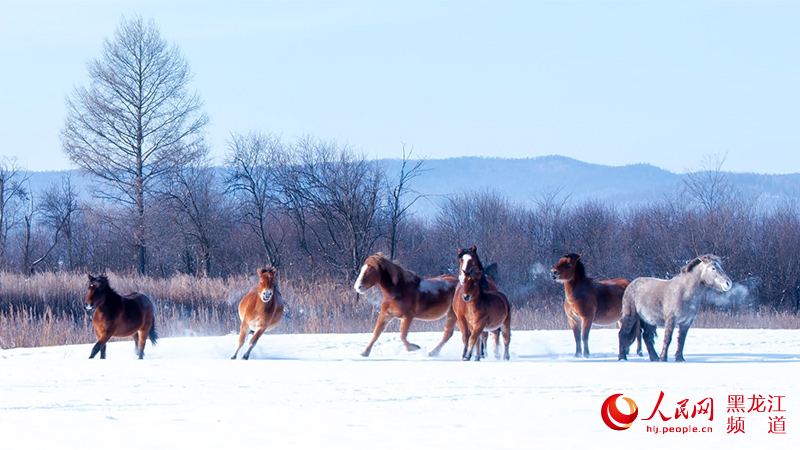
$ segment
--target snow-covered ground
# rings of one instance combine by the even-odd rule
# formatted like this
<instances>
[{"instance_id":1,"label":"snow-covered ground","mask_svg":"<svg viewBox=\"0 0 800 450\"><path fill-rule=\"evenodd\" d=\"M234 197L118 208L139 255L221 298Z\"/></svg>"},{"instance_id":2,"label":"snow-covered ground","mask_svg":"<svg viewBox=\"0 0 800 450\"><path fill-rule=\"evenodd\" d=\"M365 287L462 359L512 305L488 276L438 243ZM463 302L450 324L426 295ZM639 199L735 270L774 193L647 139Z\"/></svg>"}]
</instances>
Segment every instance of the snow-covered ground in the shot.
<instances>
[{"instance_id":1,"label":"snow-covered ground","mask_svg":"<svg viewBox=\"0 0 800 450\"><path fill-rule=\"evenodd\" d=\"M109 343L108 360L87 360L91 345L0 350L0 449L185 448L359 449L363 448L462 449L604 448L614 446L658 448L705 445L709 448L794 448L800 441L800 330L690 330L685 352L688 363L652 363L634 355L628 363L616 361L616 329L594 329L590 336L591 360L575 359L571 331L512 331L511 361L462 362L460 336L457 332L438 358L427 357L425 350L436 345L441 333L410 333L410 340L423 346L423 351L407 353L394 332L382 335L369 358L358 356L369 339L367 334L315 335L264 335L248 361L230 361L237 336L163 338L155 348L148 344L144 361L135 360L132 342ZM600 410L605 399L616 392L637 402L639 415L629 430L613 431L602 422ZM673 417L685 398L687 413L710 397L715 416L698 413L695 418ZM696 427L712 427L711 433L661 434L663 427ZM649 421L643 420L653 412L661 391L665 394L658 410L671 420L665 421L658 413ZM738 407L735 396L741 396L743 412L727 411ZM729 434L729 421L745 432ZM648 427L659 428L659 434L647 431Z\"/></svg>"}]
</instances>

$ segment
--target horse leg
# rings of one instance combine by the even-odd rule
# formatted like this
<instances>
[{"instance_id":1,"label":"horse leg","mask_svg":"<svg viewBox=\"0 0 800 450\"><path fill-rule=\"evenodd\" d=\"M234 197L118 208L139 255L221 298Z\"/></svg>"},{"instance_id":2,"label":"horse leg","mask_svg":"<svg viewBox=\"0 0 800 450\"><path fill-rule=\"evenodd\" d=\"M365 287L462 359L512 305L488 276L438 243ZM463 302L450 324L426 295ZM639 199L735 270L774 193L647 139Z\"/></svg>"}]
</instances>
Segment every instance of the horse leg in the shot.
<instances>
[{"instance_id":1,"label":"horse leg","mask_svg":"<svg viewBox=\"0 0 800 450\"><path fill-rule=\"evenodd\" d=\"M368 357L374 344L377 340L380 335L385 329L388 324L392 319L392 317L384 311L382 310L378 318L376 326L374 330L373 335L365 350L361 354L361 356Z\"/></svg>"},{"instance_id":2,"label":"horse leg","mask_svg":"<svg viewBox=\"0 0 800 450\"><path fill-rule=\"evenodd\" d=\"M134 340L136 341L138 335L137 350L138 359L143 359L144 353L144 349L146 341L146 333L143 329L134 334Z\"/></svg>"},{"instance_id":3,"label":"horse leg","mask_svg":"<svg viewBox=\"0 0 800 450\"><path fill-rule=\"evenodd\" d=\"M677 348L676 352L675 357L676 362L685 362L683 355L683 350L689 327L691 326L691 323L684 325L679 325L678 332L678 338Z\"/></svg>"},{"instance_id":4,"label":"horse leg","mask_svg":"<svg viewBox=\"0 0 800 450\"><path fill-rule=\"evenodd\" d=\"M469 339L469 349L466 358L462 358L463 360L468 361L472 358L473 352L475 356L475 361L480 361L481 357L479 347L477 352L475 346L480 344L480 340L482 336L485 325L484 323L478 323L473 329Z\"/></svg>"},{"instance_id":5,"label":"horse leg","mask_svg":"<svg viewBox=\"0 0 800 450\"><path fill-rule=\"evenodd\" d=\"M580 327L576 320L569 316L568 317L569 323L572 329L574 336L576 347L575 357L578 358L581 356L581 332Z\"/></svg>"},{"instance_id":6,"label":"horse leg","mask_svg":"<svg viewBox=\"0 0 800 450\"><path fill-rule=\"evenodd\" d=\"M99 351L101 359L105 359L106 350L105 346L108 341L112 337L109 335L104 335L99 337L97 341L93 347L90 354L89 359L93 359Z\"/></svg>"},{"instance_id":7,"label":"horse leg","mask_svg":"<svg viewBox=\"0 0 800 450\"><path fill-rule=\"evenodd\" d=\"M415 351L420 349L420 346L408 342L407 337L408 332L410 328L413 318L408 316L404 316L401 320L400 332L400 336L402 341L405 345L408 351Z\"/></svg>"},{"instance_id":8,"label":"horse leg","mask_svg":"<svg viewBox=\"0 0 800 450\"><path fill-rule=\"evenodd\" d=\"M674 325L674 316L668 316L665 322L664 329L664 334L663 341L662 350L660 354L660 361L668 361L668 348L671 342Z\"/></svg>"},{"instance_id":9,"label":"horse leg","mask_svg":"<svg viewBox=\"0 0 800 450\"><path fill-rule=\"evenodd\" d=\"M492 332L492 333L494 337L494 354L496 359L500 359L499 347L500 333L501 329L499 328L493 331Z\"/></svg>"},{"instance_id":10,"label":"horse leg","mask_svg":"<svg viewBox=\"0 0 800 450\"><path fill-rule=\"evenodd\" d=\"M655 350L654 345L654 337L656 329L656 326L655 326L643 321L639 321L643 327L643 339L646 347L648 351L649 357L651 361L658 361L658 355Z\"/></svg>"},{"instance_id":11,"label":"horse leg","mask_svg":"<svg viewBox=\"0 0 800 450\"><path fill-rule=\"evenodd\" d=\"M238 344L232 357L230 359L235 360L239 351L244 344L249 328L246 322L243 320L241 325L239 339Z\"/></svg>"},{"instance_id":12,"label":"horse leg","mask_svg":"<svg viewBox=\"0 0 800 450\"><path fill-rule=\"evenodd\" d=\"M451 308L446 315L445 329L443 337L441 341L429 354L429 356L438 356L439 353L442 347L447 343L454 333L457 318L454 312Z\"/></svg>"},{"instance_id":13,"label":"horse leg","mask_svg":"<svg viewBox=\"0 0 800 450\"><path fill-rule=\"evenodd\" d=\"M486 357L486 350L488 343L488 333L489 332L485 331L481 333L481 340L479 341L481 357L484 358Z\"/></svg>"},{"instance_id":14,"label":"horse leg","mask_svg":"<svg viewBox=\"0 0 800 450\"><path fill-rule=\"evenodd\" d=\"M589 358L590 356L589 348L588 344L589 334L592 324L592 320L588 318L583 318L582 323L582 330L583 352L583 358Z\"/></svg>"},{"instance_id":15,"label":"horse leg","mask_svg":"<svg viewBox=\"0 0 800 450\"><path fill-rule=\"evenodd\" d=\"M503 360L510 360L509 348L511 336L510 329L510 311L501 327L504 344L504 351Z\"/></svg>"},{"instance_id":16,"label":"horse leg","mask_svg":"<svg viewBox=\"0 0 800 450\"><path fill-rule=\"evenodd\" d=\"M469 325L465 317L461 317L459 320L459 328L461 329L462 337L463 348L462 353L462 360L467 360L468 344L471 334L470 330Z\"/></svg>"},{"instance_id":17,"label":"horse leg","mask_svg":"<svg viewBox=\"0 0 800 450\"><path fill-rule=\"evenodd\" d=\"M627 355L633 339L634 328L638 331L639 327L634 327L638 320L637 315L629 315L623 317L619 322L620 329L618 334L619 346L619 351L618 358L620 361L627 360Z\"/></svg>"},{"instance_id":18,"label":"horse leg","mask_svg":"<svg viewBox=\"0 0 800 450\"><path fill-rule=\"evenodd\" d=\"M266 326L262 326L257 329L251 339L247 351L243 355L241 359L248 360L250 353L255 346L258 340L261 336L266 330Z\"/></svg>"}]
</instances>

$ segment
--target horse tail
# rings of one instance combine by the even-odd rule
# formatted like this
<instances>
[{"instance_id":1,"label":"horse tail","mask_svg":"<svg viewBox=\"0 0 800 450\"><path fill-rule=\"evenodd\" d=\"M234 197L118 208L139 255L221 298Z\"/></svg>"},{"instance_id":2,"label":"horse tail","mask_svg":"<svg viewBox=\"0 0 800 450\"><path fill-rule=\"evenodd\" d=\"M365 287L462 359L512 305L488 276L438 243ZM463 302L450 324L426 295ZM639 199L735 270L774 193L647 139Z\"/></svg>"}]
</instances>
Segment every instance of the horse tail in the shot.
<instances>
[{"instance_id":1,"label":"horse tail","mask_svg":"<svg viewBox=\"0 0 800 450\"><path fill-rule=\"evenodd\" d=\"M153 323L151 327L149 332L148 337L153 345L157 345L158 335L155 325L155 319L153 319Z\"/></svg>"}]
</instances>

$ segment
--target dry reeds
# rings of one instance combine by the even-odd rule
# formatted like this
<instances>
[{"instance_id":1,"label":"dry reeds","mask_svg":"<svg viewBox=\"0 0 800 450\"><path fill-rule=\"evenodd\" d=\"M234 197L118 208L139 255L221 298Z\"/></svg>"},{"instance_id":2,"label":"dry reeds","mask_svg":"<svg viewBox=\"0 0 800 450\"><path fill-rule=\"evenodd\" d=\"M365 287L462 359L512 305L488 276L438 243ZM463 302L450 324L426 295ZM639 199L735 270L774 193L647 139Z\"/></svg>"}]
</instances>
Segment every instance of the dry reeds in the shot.
<instances>
[{"instance_id":1,"label":"dry reeds","mask_svg":"<svg viewBox=\"0 0 800 450\"><path fill-rule=\"evenodd\" d=\"M37 274L31 277L0 271L0 348L47 346L95 342L90 316L83 308L87 287L86 275L60 272ZM221 335L239 331L238 303L255 283L255 275L224 278L197 278L180 274L166 279L108 274L111 286L118 292L138 291L146 294L156 303L156 327L161 336ZM279 280L279 287L286 303L286 314L274 333L347 333L372 331L377 316L376 291L365 296L357 296L350 286L329 280L300 280ZM528 291L508 292L512 305L512 329L564 329L568 327L561 298L538 298ZM717 308L704 308L693 323L697 327L730 328L799 328L800 320L797 315L769 310L734 312ZM438 331L443 329L443 321L425 322L415 320L411 331ZM396 331L400 326L395 320L387 331Z\"/></svg>"}]
</instances>

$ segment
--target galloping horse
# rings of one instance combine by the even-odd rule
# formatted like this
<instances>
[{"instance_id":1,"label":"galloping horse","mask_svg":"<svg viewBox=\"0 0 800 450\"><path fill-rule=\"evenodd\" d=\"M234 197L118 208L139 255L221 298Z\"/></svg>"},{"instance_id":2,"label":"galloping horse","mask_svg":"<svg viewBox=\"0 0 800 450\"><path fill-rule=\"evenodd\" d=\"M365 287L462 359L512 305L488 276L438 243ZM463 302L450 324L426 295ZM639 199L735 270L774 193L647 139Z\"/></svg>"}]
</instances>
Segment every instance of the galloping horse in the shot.
<instances>
[{"instance_id":1,"label":"galloping horse","mask_svg":"<svg viewBox=\"0 0 800 450\"><path fill-rule=\"evenodd\" d=\"M92 321L97 340L90 354L90 360L100 351L100 359L105 359L107 342L114 336L121 337L133 336L139 359L143 359L145 343L148 336L154 346L157 342L158 336L155 329L154 306L150 299L144 294L133 292L120 295L111 288L105 275L101 275L96 277L88 274L89 288L85 304L85 308L89 311L94 311Z\"/></svg>"},{"instance_id":2,"label":"galloping horse","mask_svg":"<svg viewBox=\"0 0 800 450\"><path fill-rule=\"evenodd\" d=\"M369 355L374 344L389 323L395 318L401 319L400 336L408 351L418 350L420 346L408 342L407 335L413 319L431 321L446 317L444 336L441 341L429 354L433 356L437 355L443 346L452 336L455 326L456 318L452 308L452 300L457 280L455 276L447 274L429 278L421 278L410 271L403 268L380 253L376 253L366 259L354 284L356 293L363 294L376 285L380 286L383 294L381 309L371 340L361 355L365 357Z\"/></svg>"},{"instance_id":3,"label":"galloping horse","mask_svg":"<svg viewBox=\"0 0 800 450\"><path fill-rule=\"evenodd\" d=\"M678 326L678 347L674 359L679 362L684 361L683 350L688 330L700 308L701 303L706 294L712 291L725 292L731 289L733 283L720 266L720 258L711 254L705 254L694 259L681 269L681 273L669 280L646 277L637 278L632 281L625 292L623 302L623 316L619 333L619 360L626 360L627 348L638 333L634 330L637 324L641 324L647 349L651 361L659 360L667 362L667 352L671 341L674 325ZM657 326L664 326L663 346L660 355L656 354L654 346L654 335Z\"/></svg>"},{"instance_id":4,"label":"galloping horse","mask_svg":"<svg viewBox=\"0 0 800 450\"><path fill-rule=\"evenodd\" d=\"M596 282L591 278L586 276L584 264L580 261L581 255L573 253L569 253L560 259L557 265L552 269L551 274L554 280L564 284L565 294L565 312L573 332L576 345L575 357L581 357L581 340L583 344L583 357L590 357L588 343L589 332L593 323L602 324L609 324L619 321L622 317L622 301L623 295L630 281L623 278L618 278ZM637 351L641 353L641 338L639 338L639 346Z\"/></svg>"},{"instance_id":5,"label":"galloping horse","mask_svg":"<svg viewBox=\"0 0 800 450\"><path fill-rule=\"evenodd\" d=\"M459 274L459 284L453 297L453 308L456 314L461 331L464 348L462 354L462 360L467 361L471 359L474 351L476 361L480 361L485 345L485 331L493 331L495 338L495 353L498 358L499 333L502 329L504 344L504 359L509 360L510 328L510 305L505 295L499 292L491 279L487 277L477 256L476 247L473 246L468 252L458 248ZM476 344L479 348L475 352Z\"/></svg>"},{"instance_id":6,"label":"galloping horse","mask_svg":"<svg viewBox=\"0 0 800 450\"><path fill-rule=\"evenodd\" d=\"M231 359L236 359L238 353L245 341L248 331L254 332L249 344L248 348L241 358L245 360L249 359L250 353L263 333L276 327L282 318L284 311L284 304L275 279L277 269L273 268L264 269L258 268L259 284L253 287L243 298L238 307L241 324L240 334L237 347Z\"/></svg>"},{"instance_id":7,"label":"galloping horse","mask_svg":"<svg viewBox=\"0 0 800 450\"><path fill-rule=\"evenodd\" d=\"M466 315L466 304L463 300L463 283L467 275L472 275L479 279L484 278L488 286L488 290L493 291L497 290L496 284L494 280L497 270L497 263L493 263L484 268L477 253L477 248L473 245L470 249L466 250L459 248L457 252L457 257L459 268L459 283L454 294L453 307L457 317ZM464 346L464 351L462 358L466 352L470 332L468 326L459 322L459 328L462 329L462 339ZM486 357L486 347L488 340L488 331L484 331L478 344L481 357ZM495 355L498 351L500 335L500 328L491 331L494 337L495 347Z\"/></svg>"}]
</instances>

